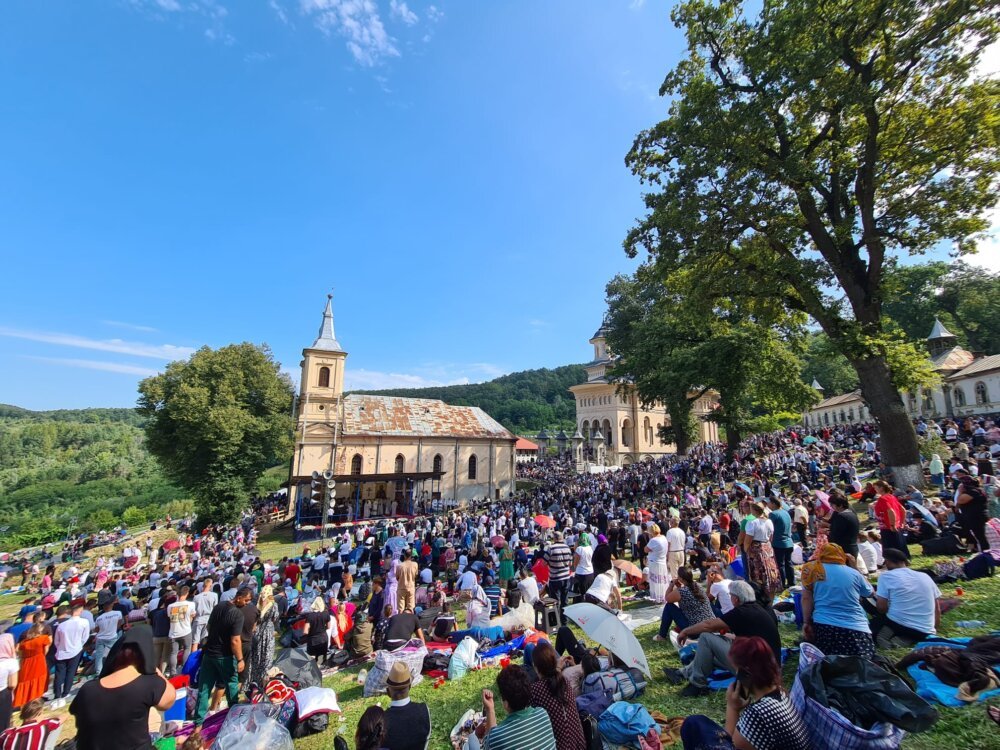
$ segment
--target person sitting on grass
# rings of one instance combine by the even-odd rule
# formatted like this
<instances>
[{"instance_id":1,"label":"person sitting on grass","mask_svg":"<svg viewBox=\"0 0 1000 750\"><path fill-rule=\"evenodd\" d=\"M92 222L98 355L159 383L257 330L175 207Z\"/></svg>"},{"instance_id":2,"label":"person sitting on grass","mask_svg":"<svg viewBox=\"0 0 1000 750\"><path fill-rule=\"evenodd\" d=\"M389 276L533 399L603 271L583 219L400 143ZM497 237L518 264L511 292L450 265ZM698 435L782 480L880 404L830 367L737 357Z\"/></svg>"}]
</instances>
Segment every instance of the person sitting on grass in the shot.
<instances>
[{"instance_id":1,"label":"person sitting on grass","mask_svg":"<svg viewBox=\"0 0 1000 750\"><path fill-rule=\"evenodd\" d=\"M812 748L804 722L782 689L780 668L768 643L760 637L737 637L729 650L729 661L738 678L727 688L726 701L727 705L725 729L704 715L693 715L686 718L681 727L681 739L685 750L707 748L735 748L739 750L763 750L773 748L784 750L808 750Z\"/></svg>"},{"instance_id":2,"label":"person sitting on grass","mask_svg":"<svg viewBox=\"0 0 1000 750\"><path fill-rule=\"evenodd\" d=\"M686 567L680 567L676 578L672 580L667 590L666 603L663 610L658 634L654 637L653 641L663 641L668 639L671 625L675 623L679 630L711 618L715 616L707 597L699 584L694 579L690 569Z\"/></svg>"},{"instance_id":3,"label":"person sitting on grass","mask_svg":"<svg viewBox=\"0 0 1000 750\"><path fill-rule=\"evenodd\" d=\"M512 664L503 669L497 679L497 688L507 716L501 724L497 723L494 692L484 688L482 695L486 734L482 744L482 750L558 750L548 713L543 708L531 706L531 683L523 668Z\"/></svg>"},{"instance_id":4,"label":"person sitting on grass","mask_svg":"<svg viewBox=\"0 0 1000 750\"><path fill-rule=\"evenodd\" d=\"M44 750L56 744L61 728L61 720L52 718L42 718L44 707L44 699L38 698L27 703L20 711L21 726L7 729L0 734L0 748L15 748L19 750Z\"/></svg>"},{"instance_id":5,"label":"person sitting on grass","mask_svg":"<svg viewBox=\"0 0 1000 750\"><path fill-rule=\"evenodd\" d=\"M689 683L680 694L685 697L695 697L709 694L708 677L716 669L730 670L729 653L733 637L761 636L771 648L775 660L780 662L781 644L776 617L770 608L765 608L758 604L752 586L744 581L734 581L730 586L729 592L733 605L733 610L716 618L708 619L683 629L679 635L680 644L691 638L698 638L698 647L693 661L682 669L663 668L668 680L677 685L687 679ZM719 634L725 628L733 635L727 637Z\"/></svg>"},{"instance_id":6,"label":"person sitting on grass","mask_svg":"<svg viewBox=\"0 0 1000 750\"><path fill-rule=\"evenodd\" d=\"M870 625L878 647L884 649L912 646L935 634L940 624L940 605L941 591L929 575L909 568L907 557L897 550L888 548L884 553L886 569L877 580L875 612L869 604L864 608L875 616Z\"/></svg>"}]
</instances>

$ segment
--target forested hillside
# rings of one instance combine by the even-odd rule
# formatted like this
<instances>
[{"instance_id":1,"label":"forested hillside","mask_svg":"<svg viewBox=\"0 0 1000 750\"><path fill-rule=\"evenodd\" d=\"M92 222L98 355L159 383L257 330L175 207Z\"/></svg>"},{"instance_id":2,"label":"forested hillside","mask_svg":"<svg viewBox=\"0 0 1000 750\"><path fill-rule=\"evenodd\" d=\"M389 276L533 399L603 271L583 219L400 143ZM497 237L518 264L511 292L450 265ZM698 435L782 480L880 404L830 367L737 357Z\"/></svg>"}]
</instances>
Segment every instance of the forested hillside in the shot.
<instances>
[{"instance_id":1,"label":"forested hillside","mask_svg":"<svg viewBox=\"0 0 1000 750\"><path fill-rule=\"evenodd\" d=\"M586 376L582 365L569 365L551 369L545 368L518 372L500 377L486 383L423 388L364 391L372 394L405 397L439 399L453 405L478 406L514 432L533 433L544 427L558 426L571 428L575 421L575 402L568 390L570 386L584 382Z\"/></svg>"},{"instance_id":2,"label":"forested hillside","mask_svg":"<svg viewBox=\"0 0 1000 750\"><path fill-rule=\"evenodd\" d=\"M137 524L166 512L183 513L191 508L181 491L162 477L155 461L145 449L141 418L133 409L93 409L34 412L14 406L0 405L0 518L7 529L0 537L4 549L63 539L74 522L78 531L94 531L123 523Z\"/></svg>"}]
</instances>

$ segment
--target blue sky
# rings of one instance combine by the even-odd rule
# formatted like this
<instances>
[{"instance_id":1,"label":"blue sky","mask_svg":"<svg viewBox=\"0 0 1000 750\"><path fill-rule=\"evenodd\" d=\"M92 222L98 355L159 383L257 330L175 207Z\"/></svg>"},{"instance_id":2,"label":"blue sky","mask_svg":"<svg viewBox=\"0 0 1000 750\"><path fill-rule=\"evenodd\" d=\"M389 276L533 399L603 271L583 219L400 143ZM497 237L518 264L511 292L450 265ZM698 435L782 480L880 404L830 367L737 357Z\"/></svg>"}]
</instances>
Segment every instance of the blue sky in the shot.
<instances>
[{"instance_id":1,"label":"blue sky","mask_svg":"<svg viewBox=\"0 0 1000 750\"><path fill-rule=\"evenodd\" d=\"M514 370L586 361L587 340L602 319L605 282L636 265L621 252L621 240L642 209L640 187L622 162L636 132L664 117L667 104L656 95L661 80L683 52L683 38L669 21L669 3L655 0L411 0L8 0L0 27L0 245L5 273L0 306L0 401L36 408L132 405L138 380L198 347L266 341L286 368L296 372L302 347L313 341L328 291L334 291L337 336L348 351L348 387L367 388L481 381ZM1000 263L1000 242L994 242L988 261Z\"/></svg>"},{"instance_id":2,"label":"blue sky","mask_svg":"<svg viewBox=\"0 0 1000 750\"><path fill-rule=\"evenodd\" d=\"M291 371L316 333L328 290L334 290L337 336L349 352L348 387L379 387L477 381L515 370L585 361L603 309L603 287L612 275L635 267L620 250L624 234L641 209L639 185L623 165L634 134L666 113L655 91L683 48L664 2L511 2L360 0L106 0L83 3L15 0L4 4L0 45L0 223L6 282L0 302L0 401L36 408L132 405L138 380L195 348L241 341L266 342Z\"/></svg>"}]
</instances>

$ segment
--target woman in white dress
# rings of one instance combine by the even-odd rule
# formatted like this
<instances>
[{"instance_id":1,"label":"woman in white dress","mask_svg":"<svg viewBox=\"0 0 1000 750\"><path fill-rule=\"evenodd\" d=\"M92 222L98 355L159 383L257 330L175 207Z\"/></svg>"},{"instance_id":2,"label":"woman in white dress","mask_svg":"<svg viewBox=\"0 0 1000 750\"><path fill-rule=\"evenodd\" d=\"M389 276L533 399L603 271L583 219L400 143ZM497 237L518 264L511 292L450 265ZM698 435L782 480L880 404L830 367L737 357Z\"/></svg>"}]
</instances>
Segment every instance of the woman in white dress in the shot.
<instances>
[{"instance_id":1,"label":"woman in white dress","mask_svg":"<svg viewBox=\"0 0 1000 750\"><path fill-rule=\"evenodd\" d=\"M659 526L655 523L650 525L649 530L651 537L645 548L647 557L648 579L651 599L659 603L665 602L667 589L671 580L666 563L668 548L668 544L665 537L661 534Z\"/></svg>"}]
</instances>

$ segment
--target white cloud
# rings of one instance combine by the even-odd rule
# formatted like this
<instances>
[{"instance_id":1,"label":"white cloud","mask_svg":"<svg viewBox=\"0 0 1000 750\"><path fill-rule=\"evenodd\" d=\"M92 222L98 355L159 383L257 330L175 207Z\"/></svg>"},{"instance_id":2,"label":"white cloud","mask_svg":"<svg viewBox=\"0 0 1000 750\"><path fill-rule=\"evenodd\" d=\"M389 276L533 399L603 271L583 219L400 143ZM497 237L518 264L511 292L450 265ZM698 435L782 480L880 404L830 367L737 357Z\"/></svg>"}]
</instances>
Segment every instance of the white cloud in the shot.
<instances>
[{"instance_id":1,"label":"white cloud","mask_svg":"<svg viewBox=\"0 0 1000 750\"><path fill-rule=\"evenodd\" d=\"M62 346L108 352L170 361L185 358L193 354L195 350L191 348L165 344L156 345L124 341L120 339L99 340L65 333L30 331L0 326L0 336L20 339Z\"/></svg>"},{"instance_id":2,"label":"white cloud","mask_svg":"<svg viewBox=\"0 0 1000 750\"><path fill-rule=\"evenodd\" d=\"M157 329L153 327L125 322L112 320L105 320L101 322L108 326L120 328L146 333L152 333L157 332Z\"/></svg>"},{"instance_id":3,"label":"white cloud","mask_svg":"<svg viewBox=\"0 0 1000 750\"><path fill-rule=\"evenodd\" d=\"M278 18L282 23L287 25L289 22L287 14L283 6L276 0L269 0L269 6L275 13Z\"/></svg>"},{"instance_id":4,"label":"white cloud","mask_svg":"<svg viewBox=\"0 0 1000 750\"><path fill-rule=\"evenodd\" d=\"M181 10L180 3L175 0L154 0L156 6L163 10L170 12L176 12Z\"/></svg>"},{"instance_id":5,"label":"white cloud","mask_svg":"<svg viewBox=\"0 0 1000 750\"><path fill-rule=\"evenodd\" d=\"M429 5L426 11L426 16L428 20L435 23L440 21L445 15L443 11L442 11L434 5Z\"/></svg>"},{"instance_id":6,"label":"white cloud","mask_svg":"<svg viewBox=\"0 0 1000 750\"><path fill-rule=\"evenodd\" d=\"M408 6L406 2L399 0L390 0L390 17L401 21L407 25L412 26L418 22L418 16Z\"/></svg>"},{"instance_id":7,"label":"white cloud","mask_svg":"<svg viewBox=\"0 0 1000 750\"><path fill-rule=\"evenodd\" d=\"M371 67L390 57L396 57L400 54L393 40L386 31L375 3L371 0L300 0L301 9L324 34L335 33L345 38L348 49L359 64Z\"/></svg>"},{"instance_id":8,"label":"white cloud","mask_svg":"<svg viewBox=\"0 0 1000 750\"><path fill-rule=\"evenodd\" d=\"M418 375L375 371L362 369L354 369L345 371L345 387L349 390L381 390L393 388L419 388L452 384L422 377Z\"/></svg>"},{"instance_id":9,"label":"white cloud","mask_svg":"<svg viewBox=\"0 0 1000 750\"><path fill-rule=\"evenodd\" d=\"M629 8L633 10L638 10L642 8L645 4L645 0L631 0Z\"/></svg>"},{"instance_id":10,"label":"white cloud","mask_svg":"<svg viewBox=\"0 0 1000 750\"><path fill-rule=\"evenodd\" d=\"M122 363L82 359L56 358L22 355L24 359L60 366L80 368L146 377L157 375L158 370Z\"/></svg>"}]
</instances>

